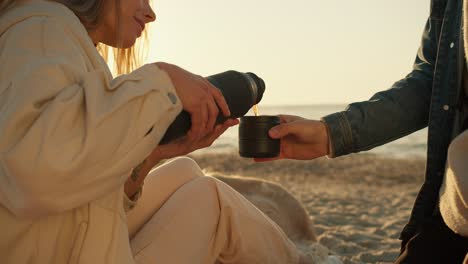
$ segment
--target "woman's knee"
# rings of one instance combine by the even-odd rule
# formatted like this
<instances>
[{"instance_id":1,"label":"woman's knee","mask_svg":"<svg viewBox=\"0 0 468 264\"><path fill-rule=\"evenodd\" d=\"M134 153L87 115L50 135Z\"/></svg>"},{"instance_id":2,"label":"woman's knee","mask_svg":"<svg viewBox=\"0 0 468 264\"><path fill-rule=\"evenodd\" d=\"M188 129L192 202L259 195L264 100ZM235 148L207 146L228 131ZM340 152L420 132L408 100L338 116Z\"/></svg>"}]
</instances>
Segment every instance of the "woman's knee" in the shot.
<instances>
[{"instance_id":1,"label":"woman's knee","mask_svg":"<svg viewBox=\"0 0 468 264\"><path fill-rule=\"evenodd\" d=\"M171 171L171 174L176 174L181 175L185 177L196 178L204 175L202 170L199 166L193 159L186 157L179 157L169 161L159 168L159 169Z\"/></svg>"},{"instance_id":2,"label":"woman's knee","mask_svg":"<svg viewBox=\"0 0 468 264\"><path fill-rule=\"evenodd\" d=\"M170 164L174 166L177 166L191 170L200 170L201 172L201 169L197 163L196 162L196 161L188 157L182 156L184 157L178 157L173 159L169 161L169 165Z\"/></svg>"},{"instance_id":3,"label":"woman's knee","mask_svg":"<svg viewBox=\"0 0 468 264\"><path fill-rule=\"evenodd\" d=\"M204 175L201 169L195 161L189 158L182 157L171 160L160 166L152 170L148 176L145 182L145 188L148 189L151 185L156 189L167 191L173 190L174 188L178 188L182 186L191 181L204 176Z\"/></svg>"},{"instance_id":4,"label":"woman's knee","mask_svg":"<svg viewBox=\"0 0 468 264\"><path fill-rule=\"evenodd\" d=\"M220 199L218 187L215 178L208 176L197 178L189 182L184 186L180 190L184 192L184 200L190 201L190 206L195 207L200 209L205 207L205 209L210 208L211 212L219 216L220 210Z\"/></svg>"},{"instance_id":5,"label":"woman's knee","mask_svg":"<svg viewBox=\"0 0 468 264\"><path fill-rule=\"evenodd\" d=\"M213 177L209 176L204 176L204 177L196 179L196 185L199 186L204 189L209 190L216 191L217 189L217 182L219 182L218 180Z\"/></svg>"},{"instance_id":6,"label":"woman's knee","mask_svg":"<svg viewBox=\"0 0 468 264\"><path fill-rule=\"evenodd\" d=\"M195 193L201 198L207 200L213 200L217 205L219 202L219 194L220 190L218 189L217 180L214 178L210 176L205 176L193 180L189 183L192 190Z\"/></svg>"}]
</instances>

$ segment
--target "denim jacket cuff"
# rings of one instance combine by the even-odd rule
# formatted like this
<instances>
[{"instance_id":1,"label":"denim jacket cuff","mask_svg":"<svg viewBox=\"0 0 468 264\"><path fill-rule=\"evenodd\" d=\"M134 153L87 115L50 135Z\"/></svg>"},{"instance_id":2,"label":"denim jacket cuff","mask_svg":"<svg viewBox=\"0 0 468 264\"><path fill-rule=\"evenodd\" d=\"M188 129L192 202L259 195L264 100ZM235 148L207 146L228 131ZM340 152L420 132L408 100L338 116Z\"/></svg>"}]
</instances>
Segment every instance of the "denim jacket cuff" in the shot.
<instances>
[{"instance_id":1,"label":"denim jacket cuff","mask_svg":"<svg viewBox=\"0 0 468 264\"><path fill-rule=\"evenodd\" d=\"M321 121L324 122L327 127L329 135L330 152L328 156L331 158L337 157L348 154L353 152L353 142L352 131L348 120L344 112L339 112L332 114L328 115L321 118Z\"/></svg>"}]
</instances>

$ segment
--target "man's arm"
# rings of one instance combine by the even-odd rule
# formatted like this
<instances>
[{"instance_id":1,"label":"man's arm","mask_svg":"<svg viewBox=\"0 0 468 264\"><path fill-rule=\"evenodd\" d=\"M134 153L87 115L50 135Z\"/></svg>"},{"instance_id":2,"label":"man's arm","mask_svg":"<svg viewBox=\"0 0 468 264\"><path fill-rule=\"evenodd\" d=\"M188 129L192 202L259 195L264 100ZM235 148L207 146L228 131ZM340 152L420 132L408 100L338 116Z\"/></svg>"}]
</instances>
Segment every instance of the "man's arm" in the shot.
<instances>
[{"instance_id":1,"label":"man's arm","mask_svg":"<svg viewBox=\"0 0 468 264\"><path fill-rule=\"evenodd\" d=\"M321 118L327 125L330 138L331 150L330 156L335 157L355 152L371 149L412 133L427 126L429 114L433 77L437 51L437 46L441 24L440 20L429 18L426 24L420 48L419 48L412 72L403 79L397 82L388 90L377 93L367 101L350 104L345 111L332 114Z\"/></svg>"}]
</instances>

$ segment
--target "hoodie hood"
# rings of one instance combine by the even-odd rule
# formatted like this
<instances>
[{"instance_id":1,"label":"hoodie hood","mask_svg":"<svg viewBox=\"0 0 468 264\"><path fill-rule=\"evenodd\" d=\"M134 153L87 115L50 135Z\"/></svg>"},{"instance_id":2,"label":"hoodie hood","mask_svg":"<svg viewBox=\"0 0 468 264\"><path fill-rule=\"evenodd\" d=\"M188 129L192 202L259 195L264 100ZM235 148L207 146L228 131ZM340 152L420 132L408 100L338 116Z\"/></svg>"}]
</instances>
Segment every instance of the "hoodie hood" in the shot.
<instances>
[{"instance_id":1,"label":"hoodie hood","mask_svg":"<svg viewBox=\"0 0 468 264\"><path fill-rule=\"evenodd\" d=\"M17 24L32 17L49 17L55 19L65 27L69 31L73 34L83 36L83 34L88 34L86 29L77 16L66 6L60 3L44 0L27 0L15 5L0 17L0 36L4 34L8 29ZM95 48L90 38L89 39L90 44Z\"/></svg>"},{"instance_id":2,"label":"hoodie hood","mask_svg":"<svg viewBox=\"0 0 468 264\"><path fill-rule=\"evenodd\" d=\"M89 58L94 68L100 68L106 72L109 78L112 78L112 75L106 64L106 63L97 50L86 29L74 12L64 5L53 1L41 0L27 0L16 5L10 9L0 17L0 38L4 34L11 28L20 23L28 19L35 17L42 17L53 20L57 24L61 25L71 38L80 43L81 48L85 51L86 54L93 54L97 55Z\"/></svg>"}]
</instances>

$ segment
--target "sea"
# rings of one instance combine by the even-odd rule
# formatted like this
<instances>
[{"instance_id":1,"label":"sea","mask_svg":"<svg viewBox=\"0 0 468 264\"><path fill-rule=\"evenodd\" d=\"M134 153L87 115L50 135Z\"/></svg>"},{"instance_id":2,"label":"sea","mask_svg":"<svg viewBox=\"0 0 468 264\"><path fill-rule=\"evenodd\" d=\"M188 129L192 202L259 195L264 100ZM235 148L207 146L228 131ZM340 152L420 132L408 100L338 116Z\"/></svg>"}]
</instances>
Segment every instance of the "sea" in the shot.
<instances>
[{"instance_id":1,"label":"sea","mask_svg":"<svg viewBox=\"0 0 468 264\"><path fill-rule=\"evenodd\" d=\"M414 133L368 151L366 152L388 157L401 158L424 158L427 150L427 128L414 132ZM335 112L342 111L346 108L346 105L305 105L291 106L283 105L259 106L259 115L272 115L283 114L296 115L310 119L319 119L324 116ZM238 152L238 126L230 128L219 138L215 141L211 147L199 150L195 152L196 154L232 152ZM253 111L249 111L246 115L253 115Z\"/></svg>"}]
</instances>

